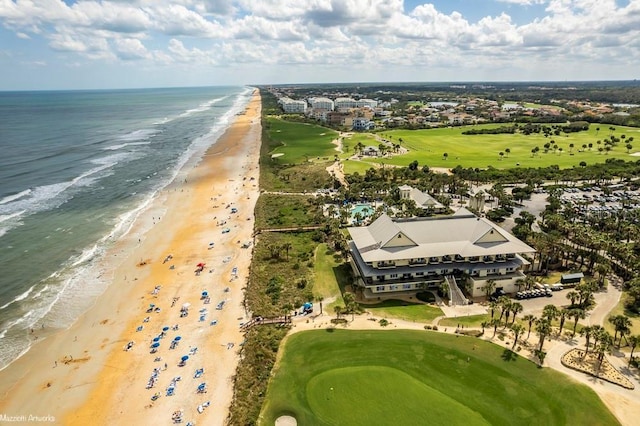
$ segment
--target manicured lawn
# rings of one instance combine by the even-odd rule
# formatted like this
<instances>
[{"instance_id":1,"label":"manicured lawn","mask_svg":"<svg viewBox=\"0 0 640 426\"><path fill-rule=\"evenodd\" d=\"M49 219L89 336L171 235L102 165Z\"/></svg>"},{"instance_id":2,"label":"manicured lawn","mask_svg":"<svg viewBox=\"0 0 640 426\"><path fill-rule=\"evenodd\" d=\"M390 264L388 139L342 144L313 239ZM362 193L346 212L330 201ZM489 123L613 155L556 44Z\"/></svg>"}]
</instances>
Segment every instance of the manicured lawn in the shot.
<instances>
[{"instance_id":1,"label":"manicured lawn","mask_svg":"<svg viewBox=\"0 0 640 426\"><path fill-rule=\"evenodd\" d=\"M603 146L596 143L609 137L609 126L592 124L588 131L556 135L545 138L542 133L529 135L517 134L482 135L463 135L462 132L471 128L492 128L501 126L496 124L485 125L419 130L391 130L382 132L381 136L389 138L391 142L395 143L402 139L401 145L411 151L407 154L383 159L378 159L373 161L389 164L405 166L416 159L423 166L453 168L457 166L485 168L489 166L501 169L515 167L531 167L535 168L557 165L561 168L579 167L580 162L584 160L587 164L604 163L607 158L620 158L626 160L638 160L627 152L624 139L608 154L598 152L598 147ZM626 139L634 137L632 153L640 150L640 129L616 126L615 137L625 135ZM544 144L552 141L564 150L560 153L551 149L548 153L544 153ZM582 152L582 145L593 143L593 149ZM531 148L540 147L540 152L532 158ZM501 160L499 152L505 153ZM504 151L510 149L509 155ZM444 153L449 154L445 159ZM595 130L600 126L600 131Z\"/></svg>"},{"instance_id":2,"label":"manicured lawn","mask_svg":"<svg viewBox=\"0 0 640 426\"><path fill-rule=\"evenodd\" d=\"M335 253L331 251L325 243L318 245L315 251L314 272L314 279L313 292L315 296L321 296L325 299L330 299L335 298L335 301L330 303L324 303L324 311L332 313L331 307L336 305L345 306L344 302L336 274L340 274L341 270L340 266L342 261L335 258Z\"/></svg>"},{"instance_id":3,"label":"manicured lawn","mask_svg":"<svg viewBox=\"0 0 640 426\"><path fill-rule=\"evenodd\" d=\"M534 364L496 345L473 338L440 333L403 330L385 331L315 330L293 334L284 343L282 356L269 385L259 424L272 425L280 415L293 415L300 425L409 425L418 424L441 425L564 425L568 424L591 425L614 425L619 423L587 386L577 384L558 372L539 368Z\"/></svg>"},{"instance_id":4,"label":"manicured lawn","mask_svg":"<svg viewBox=\"0 0 640 426\"><path fill-rule=\"evenodd\" d=\"M324 127L303 123L285 121L271 117L267 119L269 127L268 131L270 138L281 143L281 145L272 150L269 154L284 154L278 157L276 161L289 164L319 159L333 159L333 156L338 153L331 141L337 137L338 133L330 129Z\"/></svg>"},{"instance_id":5,"label":"manicured lawn","mask_svg":"<svg viewBox=\"0 0 640 426\"><path fill-rule=\"evenodd\" d=\"M430 323L436 318L443 315L442 310L436 307L424 304L410 303L405 301L395 300L387 300L381 303L373 305L363 304L361 305L363 309L370 311L373 316L387 319L394 318L411 321Z\"/></svg>"},{"instance_id":6,"label":"manicured lawn","mask_svg":"<svg viewBox=\"0 0 640 426\"><path fill-rule=\"evenodd\" d=\"M474 315L452 318L444 318L439 321L438 326L444 326L457 327L458 324L463 325L466 327L477 328L481 327L482 322L487 322L491 320L491 314L483 314L481 315ZM498 319L500 314L500 313L498 309L497 314Z\"/></svg>"}]
</instances>

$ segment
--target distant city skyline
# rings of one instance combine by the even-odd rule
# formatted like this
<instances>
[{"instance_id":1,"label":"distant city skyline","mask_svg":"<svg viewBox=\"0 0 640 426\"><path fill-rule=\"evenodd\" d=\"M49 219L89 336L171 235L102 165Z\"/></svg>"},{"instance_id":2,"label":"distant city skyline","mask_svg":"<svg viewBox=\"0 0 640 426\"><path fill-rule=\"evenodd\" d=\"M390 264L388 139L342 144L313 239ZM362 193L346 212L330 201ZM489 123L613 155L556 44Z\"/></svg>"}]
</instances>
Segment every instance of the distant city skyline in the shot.
<instances>
[{"instance_id":1,"label":"distant city skyline","mask_svg":"<svg viewBox=\"0 0 640 426\"><path fill-rule=\"evenodd\" d=\"M0 0L0 90L92 89L263 84L377 82L634 80L640 73L640 0L359 0L80 0Z\"/></svg>"}]
</instances>

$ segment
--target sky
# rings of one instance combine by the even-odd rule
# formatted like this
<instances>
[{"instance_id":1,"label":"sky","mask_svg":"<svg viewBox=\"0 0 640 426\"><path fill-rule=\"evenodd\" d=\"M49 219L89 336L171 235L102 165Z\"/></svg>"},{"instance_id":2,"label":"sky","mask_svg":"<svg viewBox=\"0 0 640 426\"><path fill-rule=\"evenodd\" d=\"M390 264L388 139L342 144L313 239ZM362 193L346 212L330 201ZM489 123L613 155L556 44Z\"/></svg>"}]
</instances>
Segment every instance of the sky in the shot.
<instances>
[{"instance_id":1,"label":"sky","mask_svg":"<svg viewBox=\"0 0 640 426\"><path fill-rule=\"evenodd\" d=\"M554 81L597 80L631 80L640 77L640 0L355 0L0 0L0 90L112 89L121 88L356 82Z\"/></svg>"}]
</instances>

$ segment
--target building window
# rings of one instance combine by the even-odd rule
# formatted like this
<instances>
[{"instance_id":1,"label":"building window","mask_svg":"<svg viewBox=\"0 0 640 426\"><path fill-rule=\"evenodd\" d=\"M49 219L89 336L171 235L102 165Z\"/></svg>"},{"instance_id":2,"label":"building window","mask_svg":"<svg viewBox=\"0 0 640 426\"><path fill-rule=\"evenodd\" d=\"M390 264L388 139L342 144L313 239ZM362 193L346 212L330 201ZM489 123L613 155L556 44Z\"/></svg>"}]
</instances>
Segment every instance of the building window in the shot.
<instances>
[{"instance_id":1,"label":"building window","mask_svg":"<svg viewBox=\"0 0 640 426\"><path fill-rule=\"evenodd\" d=\"M393 279L398 277L398 274L391 274L390 277L391 278Z\"/></svg>"},{"instance_id":2,"label":"building window","mask_svg":"<svg viewBox=\"0 0 640 426\"><path fill-rule=\"evenodd\" d=\"M376 292L381 292L385 290L385 286L377 286L376 288Z\"/></svg>"},{"instance_id":3,"label":"building window","mask_svg":"<svg viewBox=\"0 0 640 426\"><path fill-rule=\"evenodd\" d=\"M424 276L424 272L416 272L416 276Z\"/></svg>"},{"instance_id":4,"label":"building window","mask_svg":"<svg viewBox=\"0 0 640 426\"><path fill-rule=\"evenodd\" d=\"M405 290L411 289L412 285L410 284L404 284L403 287L404 291Z\"/></svg>"}]
</instances>

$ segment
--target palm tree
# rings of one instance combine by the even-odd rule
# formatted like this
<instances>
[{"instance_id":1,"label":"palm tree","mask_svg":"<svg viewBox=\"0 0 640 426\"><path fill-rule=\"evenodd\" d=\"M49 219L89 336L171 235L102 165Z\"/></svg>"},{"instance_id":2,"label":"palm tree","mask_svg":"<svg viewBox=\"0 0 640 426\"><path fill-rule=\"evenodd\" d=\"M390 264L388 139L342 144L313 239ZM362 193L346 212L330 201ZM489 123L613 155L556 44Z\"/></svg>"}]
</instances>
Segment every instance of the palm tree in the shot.
<instances>
[{"instance_id":1,"label":"palm tree","mask_svg":"<svg viewBox=\"0 0 640 426\"><path fill-rule=\"evenodd\" d=\"M512 350L515 348L519 338L523 332L524 332L525 328L523 325L519 324L512 324L511 327L510 327L514 334L514 341L513 343Z\"/></svg>"},{"instance_id":2,"label":"palm tree","mask_svg":"<svg viewBox=\"0 0 640 426\"><path fill-rule=\"evenodd\" d=\"M577 325L579 320L585 318L586 314L584 310L580 308L574 308L572 309L571 310L570 317L574 318L573 332L572 337L575 337Z\"/></svg>"},{"instance_id":3,"label":"palm tree","mask_svg":"<svg viewBox=\"0 0 640 426\"><path fill-rule=\"evenodd\" d=\"M614 345L619 332L621 334L620 339L620 343L617 344L619 349L622 338L622 335L628 333L632 324L630 319L624 315L614 315L616 316L609 317L608 321L614 326L615 332L613 339Z\"/></svg>"},{"instance_id":4,"label":"palm tree","mask_svg":"<svg viewBox=\"0 0 640 426\"><path fill-rule=\"evenodd\" d=\"M346 291L343 295L343 299L345 303L345 308L347 313L351 313L352 315L352 321L354 320L354 316L355 312L357 309L357 304L355 300L355 295L352 293L346 293Z\"/></svg>"},{"instance_id":5,"label":"palm tree","mask_svg":"<svg viewBox=\"0 0 640 426\"><path fill-rule=\"evenodd\" d=\"M444 160L447 160L448 158L448 154L446 151L443 155Z\"/></svg>"},{"instance_id":6,"label":"palm tree","mask_svg":"<svg viewBox=\"0 0 640 426\"><path fill-rule=\"evenodd\" d=\"M573 306L580 296L578 292L574 290L570 290L566 295L566 298L571 301L571 305Z\"/></svg>"},{"instance_id":7,"label":"palm tree","mask_svg":"<svg viewBox=\"0 0 640 426\"><path fill-rule=\"evenodd\" d=\"M320 308L320 315L324 314L323 313L323 302L324 298L321 294L320 296L316 296L316 300L319 304Z\"/></svg>"},{"instance_id":8,"label":"palm tree","mask_svg":"<svg viewBox=\"0 0 640 426\"><path fill-rule=\"evenodd\" d=\"M542 317L546 319L550 322L558 318L559 314L559 310L555 305L549 304L543 308L543 310Z\"/></svg>"},{"instance_id":9,"label":"palm tree","mask_svg":"<svg viewBox=\"0 0 640 426\"><path fill-rule=\"evenodd\" d=\"M486 281L486 283L480 288L484 291L487 298L495 291L496 285L496 281L492 279L490 279Z\"/></svg>"},{"instance_id":10,"label":"palm tree","mask_svg":"<svg viewBox=\"0 0 640 426\"><path fill-rule=\"evenodd\" d=\"M508 296L500 296L497 301L499 306L501 310L501 314L499 320L502 321L502 319L505 314L505 313L509 312L510 308L511 301ZM507 322L508 320L508 315L510 314L507 314Z\"/></svg>"},{"instance_id":11,"label":"palm tree","mask_svg":"<svg viewBox=\"0 0 640 426\"><path fill-rule=\"evenodd\" d=\"M529 338L531 330L533 324L536 320L537 319L534 315L530 314L528 314L523 317L523 320L527 322L528 324L528 332L527 339Z\"/></svg>"},{"instance_id":12,"label":"palm tree","mask_svg":"<svg viewBox=\"0 0 640 426\"><path fill-rule=\"evenodd\" d=\"M493 301L489 303L489 310L491 314L491 319L495 318L494 317L495 311L498 307L498 303L494 301Z\"/></svg>"},{"instance_id":13,"label":"palm tree","mask_svg":"<svg viewBox=\"0 0 640 426\"><path fill-rule=\"evenodd\" d=\"M536 331L540 337L538 351L542 351L544 343L545 338L551 333L551 324L549 318L541 318L536 321Z\"/></svg>"},{"instance_id":14,"label":"palm tree","mask_svg":"<svg viewBox=\"0 0 640 426\"><path fill-rule=\"evenodd\" d=\"M628 343L631 348L631 351L629 359L629 365L633 359L633 354L637 346L640 345L640 335L633 335L628 338Z\"/></svg>"},{"instance_id":15,"label":"palm tree","mask_svg":"<svg viewBox=\"0 0 640 426\"><path fill-rule=\"evenodd\" d=\"M594 333L594 327L592 326L584 326L580 331L580 335L585 337L586 340L585 345L585 351L582 358L584 359L589 350L590 339Z\"/></svg>"},{"instance_id":16,"label":"palm tree","mask_svg":"<svg viewBox=\"0 0 640 426\"><path fill-rule=\"evenodd\" d=\"M512 324L512 326L515 322L517 314L522 312L523 310L523 305L518 302L512 302L510 308L511 312L513 313Z\"/></svg>"},{"instance_id":17,"label":"palm tree","mask_svg":"<svg viewBox=\"0 0 640 426\"><path fill-rule=\"evenodd\" d=\"M559 336L561 335L564 325L566 319L570 314L570 310L566 308L561 308L558 314L560 319L560 321L558 335Z\"/></svg>"},{"instance_id":18,"label":"palm tree","mask_svg":"<svg viewBox=\"0 0 640 426\"><path fill-rule=\"evenodd\" d=\"M511 152L510 148L507 148L503 151L506 153L507 157L508 157Z\"/></svg>"},{"instance_id":19,"label":"palm tree","mask_svg":"<svg viewBox=\"0 0 640 426\"><path fill-rule=\"evenodd\" d=\"M336 319L340 319L340 316L342 312L343 307L338 305L334 306L334 311L336 315Z\"/></svg>"},{"instance_id":20,"label":"palm tree","mask_svg":"<svg viewBox=\"0 0 640 426\"><path fill-rule=\"evenodd\" d=\"M485 332L485 328L489 327L490 326L490 322L488 321L483 321L481 324L482 330L482 334L486 333Z\"/></svg>"},{"instance_id":21,"label":"palm tree","mask_svg":"<svg viewBox=\"0 0 640 426\"><path fill-rule=\"evenodd\" d=\"M490 325L494 327L494 332L492 336L492 338L494 338L496 334L498 326L502 323L501 322L499 319L495 318L490 321Z\"/></svg>"},{"instance_id":22,"label":"palm tree","mask_svg":"<svg viewBox=\"0 0 640 426\"><path fill-rule=\"evenodd\" d=\"M594 342L594 349L597 354L598 362L599 360L598 367L598 371L600 367L604 358L605 353L609 351L613 343L613 340L610 334L603 328L601 328L598 334L598 342L596 345Z\"/></svg>"}]
</instances>

